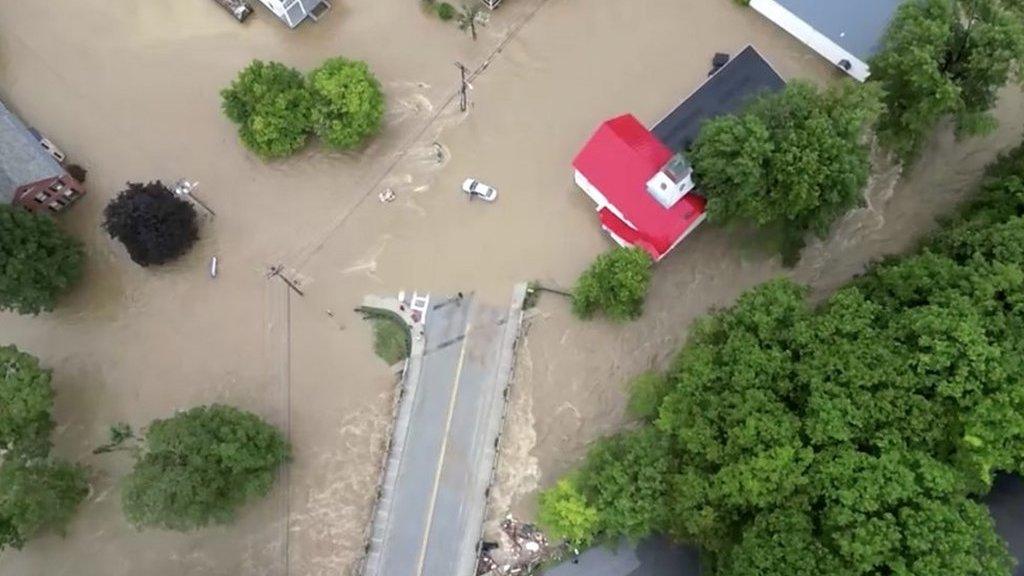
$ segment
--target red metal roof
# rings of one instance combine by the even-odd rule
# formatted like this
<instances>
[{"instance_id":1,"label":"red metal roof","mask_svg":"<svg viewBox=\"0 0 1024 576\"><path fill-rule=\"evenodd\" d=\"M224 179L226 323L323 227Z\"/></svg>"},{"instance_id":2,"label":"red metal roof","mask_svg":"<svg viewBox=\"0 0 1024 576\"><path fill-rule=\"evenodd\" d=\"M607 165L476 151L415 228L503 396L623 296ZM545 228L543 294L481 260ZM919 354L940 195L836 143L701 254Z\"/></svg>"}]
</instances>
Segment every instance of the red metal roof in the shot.
<instances>
[{"instance_id":1,"label":"red metal roof","mask_svg":"<svg viewBox=\"0 0 1024 576\"><path fill-rule=\"evenodd\" d=\"M672 152L656 138L633 115L627 114L604 122L574 159L573 165L609 202L624 218L625 222L610 210L602 210L599 216L604 227L625 241L645 249L657 260L664 256L705 212L705 199L691 192L670 208L665 208L646 191L646 183L672 157Z\"/></svg>"}]
</instances>

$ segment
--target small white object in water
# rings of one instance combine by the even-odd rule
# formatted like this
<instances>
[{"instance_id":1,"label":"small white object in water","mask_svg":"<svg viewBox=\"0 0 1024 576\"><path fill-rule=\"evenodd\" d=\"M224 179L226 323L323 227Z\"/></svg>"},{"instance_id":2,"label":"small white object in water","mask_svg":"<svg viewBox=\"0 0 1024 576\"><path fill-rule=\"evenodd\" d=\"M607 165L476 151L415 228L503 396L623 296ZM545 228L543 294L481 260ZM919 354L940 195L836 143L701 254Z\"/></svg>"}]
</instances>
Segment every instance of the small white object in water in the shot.
<instances>
[{"instance_id":1,"label":"small white object in water","mask_svg":"<svg viewBox=\"0 0 1024 576\"><path fill-rule=\"evenodd\" d=\"M380 192L379 196L379 200L383 203L387 203L391 202L395 200L396 196L395 192L391 188L387 188Z\"/></svg>"},{"instance_id":2,"label":"small white object in water","mask_svg":"<svg viewBox=\"0 0 1024 576\"><path fill-rule=\"evenodd\" d=\"M211 278L216 278L217 276L218 264L218 260L217 256L212 256L210 263L210 274Z\"/></svg>"}]
</instances>

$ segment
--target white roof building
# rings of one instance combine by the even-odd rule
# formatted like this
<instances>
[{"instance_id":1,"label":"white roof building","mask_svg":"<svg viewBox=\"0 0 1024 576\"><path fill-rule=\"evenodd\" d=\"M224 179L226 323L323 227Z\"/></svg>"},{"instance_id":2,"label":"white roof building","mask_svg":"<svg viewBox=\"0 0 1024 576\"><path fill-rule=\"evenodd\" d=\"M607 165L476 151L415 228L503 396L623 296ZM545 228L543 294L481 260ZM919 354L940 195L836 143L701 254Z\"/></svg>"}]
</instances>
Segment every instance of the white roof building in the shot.
<instances>
[{"instance_id":1,"label":"white roof building","mask_svg":"<svg viewBox=\"0 0 1024 576\"><path fill-rule=\"evenodd\" d=\"M289 27L294 28L307 18L309 18L315 21L332 6L327 0L260 0L265 6L286 23Z\"/></svg>"},{"instance_id":2,"label":"white roof building","mask_svg":"<svg viewBox=\"0 0 1024 576\"><path fill-rule=\"evenodd\" d=\"M750 6L859 81L865 81L870 73L868 61L878 50L887 28L902 0L750 0Z\"/></svg>"}]
</instances>

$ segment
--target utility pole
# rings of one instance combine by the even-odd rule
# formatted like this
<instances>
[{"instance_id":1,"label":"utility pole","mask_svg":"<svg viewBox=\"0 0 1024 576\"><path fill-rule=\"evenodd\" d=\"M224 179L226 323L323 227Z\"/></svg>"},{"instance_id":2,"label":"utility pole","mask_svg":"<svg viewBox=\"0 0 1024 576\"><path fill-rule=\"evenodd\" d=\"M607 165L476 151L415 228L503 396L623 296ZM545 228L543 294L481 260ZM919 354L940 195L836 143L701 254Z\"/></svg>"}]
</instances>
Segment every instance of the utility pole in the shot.
<instances>
[{"instance_id":1,"label":"utility pole","mask_svg":"<svg viewBox=\"0 0 1024 576\"><path fill-rule=\"evenodd\" d=\"M198 182L192 182L186 179L181 179L175 183L174 193L179 196L186 196L195 202L212 216L216 216L215 212L195 195L195 191L198 187Z\"/></svg>"},{"instance_id":2,"label":"utility pole","mask_svg":"<svg viewBox=\"0 0 1024 576\"><path fill-rule=\"evenodd\" d=\"M463 113L467 110L468 104L468 91L469 85L467 81L467 68L461 62L456 62L455 65L460 69L460 109Z\"/></svg>"},{"instance_id":3,"label":"utility pole","mask_svg":"<svg viewBox=\"0 0 1024 576\"><path fill-rule=\"evenodd\" d=\"M304 296L304 293L290 280L281 273L283 269L282 265L273 266L268 272L267 277L269 279L275 277L280 278L290 289L294 291L300 296Z\"/></svg>"}]
</instances>

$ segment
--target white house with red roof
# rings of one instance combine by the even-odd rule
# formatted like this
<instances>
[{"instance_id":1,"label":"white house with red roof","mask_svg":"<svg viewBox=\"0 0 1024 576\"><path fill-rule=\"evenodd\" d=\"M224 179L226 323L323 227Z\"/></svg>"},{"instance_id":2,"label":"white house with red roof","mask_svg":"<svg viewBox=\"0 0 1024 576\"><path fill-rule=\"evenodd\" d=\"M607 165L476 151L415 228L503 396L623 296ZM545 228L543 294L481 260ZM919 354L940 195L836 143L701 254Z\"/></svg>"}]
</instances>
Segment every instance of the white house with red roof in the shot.
<instances>
[{"instance_id":1,"label":"white house with red roof","mask_svg":"<svg viewBox=\"0 0 1024 576\"><path fill-rule=\"evenodd\" d=\"M703 122L718 115L735 112L760 93L782 89L786 83L753 47L749 46L716 72L650 131L630 113L603 122L573 161L575 183L595 202L602 227L619 245L640 247L647 251L658 262L706 219L706 200L694 190L691 166L682 152L694 142Z\"/></svg>"},{"instance_id":2,"label":"white house with red roof","mask_svg":"<svg viewBox=\"0 0 1024 576\"><path fill-rule=\"evenodd\" d=\"M688 166L683 175L662 171L671 160L681 160L632 115L626 114L603 123L574 160L575 182L597 205L599 218L603 227L619 245L643 247L657 262L705 219L705 199L689 192L693 188Z\"/></svg>"}]
</instances>

